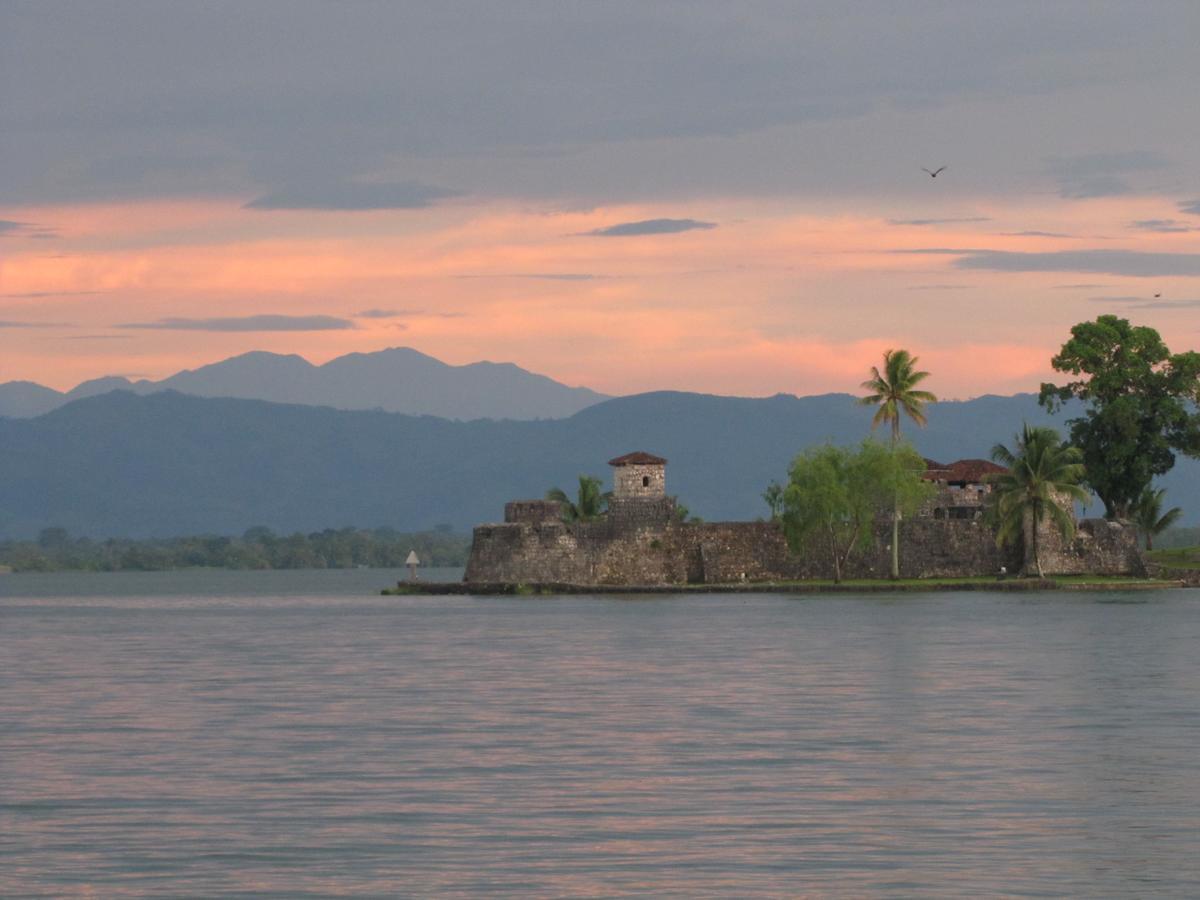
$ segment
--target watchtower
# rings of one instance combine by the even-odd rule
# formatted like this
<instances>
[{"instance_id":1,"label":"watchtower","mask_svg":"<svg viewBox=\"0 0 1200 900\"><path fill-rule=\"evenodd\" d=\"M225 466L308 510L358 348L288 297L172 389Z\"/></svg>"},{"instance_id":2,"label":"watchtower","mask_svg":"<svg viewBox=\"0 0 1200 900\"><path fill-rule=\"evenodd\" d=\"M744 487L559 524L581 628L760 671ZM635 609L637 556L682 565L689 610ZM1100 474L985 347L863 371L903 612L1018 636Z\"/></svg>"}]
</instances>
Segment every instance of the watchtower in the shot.
<instances>
[{"instance_id":1,"label":"watchtower","mask_svg":"<svg viewBox=\"0 0 1200 900\"><path fill-rule=\"evenodd\" d=\"M609 461L609 465L614 467L613 484L613 499L658 499L666 496L665 481L665 471L666 459L642 451L638 451L620 456Z\"/></svg>"}]
</instances>

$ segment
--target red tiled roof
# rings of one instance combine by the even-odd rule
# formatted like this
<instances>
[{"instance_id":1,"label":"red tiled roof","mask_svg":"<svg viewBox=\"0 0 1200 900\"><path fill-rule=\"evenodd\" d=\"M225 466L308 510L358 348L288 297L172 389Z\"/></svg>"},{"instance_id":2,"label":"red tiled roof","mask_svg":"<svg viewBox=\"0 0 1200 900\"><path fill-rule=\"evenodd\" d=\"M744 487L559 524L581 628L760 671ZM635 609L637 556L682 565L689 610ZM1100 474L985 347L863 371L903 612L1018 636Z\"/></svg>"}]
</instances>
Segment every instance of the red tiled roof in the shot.
<instances>
[{"instance_id":1,"label":"red tiled roof","mask_svg":"<svg viewBox=\"0 0 1200 900\"><path fill-rule=\"evenodd\" d=\"M665 465L668 460L642 451L636 451L610 460L608 464L615 467L630 465Z\"/></svg>"},{"instance_id":2,"label":"red tiled roof","mask_svg":"<svg viewBox=\"0 0 1200 900\"><path fill-rule=\"evenodd\" d=\"M983 484L989 475L1006 473L1007 469L990 461L979 459L963 459L945 465L926 459L927 469L924 475L925 480L948 482L961 482L969 484Z\"/></svg>"}]
</instances>

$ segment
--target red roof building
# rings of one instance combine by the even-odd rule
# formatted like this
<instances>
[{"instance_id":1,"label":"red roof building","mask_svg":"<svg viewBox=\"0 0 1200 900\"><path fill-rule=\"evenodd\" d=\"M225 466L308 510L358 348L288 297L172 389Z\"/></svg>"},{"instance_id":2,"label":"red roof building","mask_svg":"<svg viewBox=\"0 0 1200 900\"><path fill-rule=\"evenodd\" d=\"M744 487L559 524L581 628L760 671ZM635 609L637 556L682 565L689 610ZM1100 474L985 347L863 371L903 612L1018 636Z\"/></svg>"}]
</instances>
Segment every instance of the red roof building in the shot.
<instances>
[{"instance_id":1,"label":"red roof building","mask_svg":"<svg viewBox=\"0 0 1200 900\"><path fill-rule=\"evenodd\" d=\"M945 465L929 459L925 459L927 468L923 476L925 480L959 486L985 484L990 476L1006 473L1007 469L991 461L980 459L963 459Z\"/></svg>"},{"instance_id":2,"label":"red roof building","mask_svg":"<svg viewBox=\"0 0 1200 900\"><path fill-rule=\"evenodd\" d=\"M612 459L607 463L611 466L618 467L633 465L665 465L668 461L664 458L642 451L636 451Z\"/></svg>"},{"instance_id":3,"label":"red roof building","mask_svg":"<svg viewBox=\"0 0 1200 900\"><path fill-rule=\"evenodd\" d=\"M934 483L938 489L936 495L926 503L919 515L930 516L936 519L976 519L982 516L986 500L992 489L990 477L1007 472L1005 468L987 460L977 459L965 459L946 464L925 458L926 469L922 477L927 481Z\"/></svg>"}]
</instances>

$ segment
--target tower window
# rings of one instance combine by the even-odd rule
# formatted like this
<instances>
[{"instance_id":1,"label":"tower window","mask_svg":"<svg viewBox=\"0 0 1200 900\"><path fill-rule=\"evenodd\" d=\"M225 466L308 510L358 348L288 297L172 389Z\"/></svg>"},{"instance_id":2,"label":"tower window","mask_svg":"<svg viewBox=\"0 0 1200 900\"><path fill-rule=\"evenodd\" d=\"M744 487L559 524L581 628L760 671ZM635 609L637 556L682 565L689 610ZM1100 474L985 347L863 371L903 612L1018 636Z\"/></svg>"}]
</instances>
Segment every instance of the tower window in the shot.
<instances>
[{"instance_id":1,"label":"tower window","mask_svg":"<svg viewBox=\"0 0 1200 900\"><path fill-rule=\"evenodd\" d=\"M650 484L650 480L649 476L642 476L642 486L647 488Z\"/></svg>"}]
</instances>

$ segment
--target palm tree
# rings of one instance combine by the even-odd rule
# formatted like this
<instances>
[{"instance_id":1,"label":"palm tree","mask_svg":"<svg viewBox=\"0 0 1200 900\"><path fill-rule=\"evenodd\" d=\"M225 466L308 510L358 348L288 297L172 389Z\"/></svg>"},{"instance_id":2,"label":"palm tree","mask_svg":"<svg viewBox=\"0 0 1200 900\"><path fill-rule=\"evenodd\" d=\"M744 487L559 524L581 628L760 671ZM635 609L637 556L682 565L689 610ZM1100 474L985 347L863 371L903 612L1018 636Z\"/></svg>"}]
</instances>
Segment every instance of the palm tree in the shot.
<instances>
[{"instance_id":1,"label":"palm tree","mask_svg":"<svg viewBox=\"0 0 1200 900\"><path fill-rule=\"evenodd\" d=\"M561 488L556 487L549 490L545 499L559 501L563 507L563 519L568 522L596 520L603 513L607 502L607 495L602 492L602 479L580 474L577 495L577 499L574 503Z\"/></svg>"},{"instance_id":2,"label":"palm tree","mask_svg":"<svg viewBox=\"0 0 1200 900\"><path fill-rule=\"evenodd\" d=\"M1088 494L1079 484L1085 473L1080 449L1063 444L1056 430L1046 427L1032 427L1026 423L1017 437L1015 451L998 443L992 450L992 459L1008 468L1008 472L991 478L993 486L990 512L997 529L997 543L1007 545L1023 540L1029 527L1033 563L1039 577L1044 577L1039 548L1039 528L1047 516L1065 539L1070 540L1075 534L1075 520L1069 509L1070 502L1087 500Z\"/></svg>"},{"instance_id":3,"label":"palm tree","mask_svg":"<svg viewBox=\"0 0 1200 900\"><path fill-rule=\"evenodd\" d=\"M886 350L883 359L883 370L873 366L871 370L872 377L860 385L871 393L858 401L863 405L879 407L872 421L872 430L882 423L889 423L891 427L891 443L894 450L900 440L901 413L905 414L921 428L926 424L925 404L938 402L935 394L916 388L930 373L914 370L918 359L905 350ZM899 525L901 516L897 505L892 511L891 578L899 579Z\"/></svg>"},{"instance_id":4,"label":"palm tree","mask_svg":"<svg viewBox=\"0 0 1200 900\"><path fill-rule=\"evenodd\" d=\"M861 384L862 388L873 393L860 399L862 405L879 406L872 422L873 429L882 423L891 423L891 437L893 444L899 441L901 412L905 413L920 427L926 424L924 408L927 403L937 402L936 396L928 391L918 390L915 386L929 376L928 372L914 370L919 358L911 356L907 350L886 350L883 359L884 363L883 372L877 367L871 367L871 378Z\"/></svg>"},{"instance_id":5,"label":"palm tree","mask_svg":"<svg viewBox=\"0 0 1200 900\"><path fill-rule=\"evenodd\" d=\"M779 521L783 512L784 502L784 486L773 480L762 494L762 498L767 504L769 508L771 517L770 521L775 522Z\"/></svg>"},{"instance_id":6,"label":"palm tree","mask_svg":"<svg viewBox=\"0 0 1200 900\"><path fill-rule=\"evenodd\" d=\"M1132 511L1134 523L1146 538L1146 550L1152 550L1153 537L1161 533L1175 523L1182 515L1182 510L1176 506L1163 513L1162 508L1166 490L1146 487Z\"/></svg>"}]
</instances>

